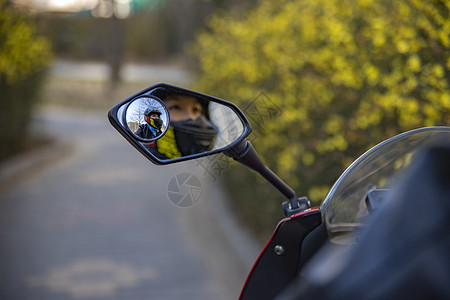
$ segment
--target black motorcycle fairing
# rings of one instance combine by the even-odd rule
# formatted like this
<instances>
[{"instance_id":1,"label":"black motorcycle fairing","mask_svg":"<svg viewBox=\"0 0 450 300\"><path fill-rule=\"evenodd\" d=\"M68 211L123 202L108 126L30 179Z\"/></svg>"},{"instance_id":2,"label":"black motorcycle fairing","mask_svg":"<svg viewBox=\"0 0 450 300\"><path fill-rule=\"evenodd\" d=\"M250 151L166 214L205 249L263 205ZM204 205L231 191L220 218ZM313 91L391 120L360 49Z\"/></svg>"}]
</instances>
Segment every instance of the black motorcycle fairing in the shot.
<instances>
[{"instance_id":1,"label":"black motorcycle fairing","mask_svg":"<svg viewBox=\"0 0 450 300\"><path fill-rule=\"evenodd\" d=\"M330 243L328 238L327 231L325 224L322 222L319 226L314 229L307 235L303 241L301 248L301 256L298 263L298 270L301 271L304 265L316 254L319 249L325 245Z\"/></svg>"},{"instance_id":2,"label":"black motorcycle fairing","mask_svg":"<svg viewBox=\"0 0 450 300\"><path fill-rule=\"evenodd\" d=\"M321 224L321 214L319 209L312 209L280 221L271 239L262 252L252 269L243 288L240 298L241 300L252 299L272 299L290 283L295 279L306 260L302 258L304 248L302 247L305 237Z\"/></svg>"}]
</instances>

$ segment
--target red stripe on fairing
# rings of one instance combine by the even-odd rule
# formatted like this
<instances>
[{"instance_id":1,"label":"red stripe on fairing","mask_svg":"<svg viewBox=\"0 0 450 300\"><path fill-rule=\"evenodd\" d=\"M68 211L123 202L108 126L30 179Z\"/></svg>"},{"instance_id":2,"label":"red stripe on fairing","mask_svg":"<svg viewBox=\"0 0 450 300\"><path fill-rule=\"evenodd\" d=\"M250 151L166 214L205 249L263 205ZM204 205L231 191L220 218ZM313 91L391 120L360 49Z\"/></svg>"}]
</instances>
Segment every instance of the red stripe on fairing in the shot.
<instances>
[{"instance_id":1,"label":"red stripe on fairing","mask_svg":"<svg viewBox=\"0 0 450 300\"><path fill-rule=\"evenodd\" d=\"M320 210L318 207L313 207L313 208L300 212L291 216L290 219L294 219L304 215L310 214L312 212L316 212Z\"/></svg>"}]
</instances>

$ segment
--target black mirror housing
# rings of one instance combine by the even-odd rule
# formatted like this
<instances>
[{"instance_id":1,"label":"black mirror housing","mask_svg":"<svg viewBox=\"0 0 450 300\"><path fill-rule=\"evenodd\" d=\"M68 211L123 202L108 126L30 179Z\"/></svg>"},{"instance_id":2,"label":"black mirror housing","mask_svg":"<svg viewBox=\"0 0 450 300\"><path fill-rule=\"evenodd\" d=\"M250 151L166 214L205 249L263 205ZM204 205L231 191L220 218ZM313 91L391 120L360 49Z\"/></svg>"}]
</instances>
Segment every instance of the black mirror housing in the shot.
<instances>
[{"instance_id":1,"label":"black mirror housing","mask_svg":"<svg viewBox=\"0 0 450 300\"><path fill-rule=\"evenodd\" d=\"M238 107L228 101L183 88L163 83L157 83L133 95L114 106L108 113L108 118L113 127L132 145L142 154L156 165L164 165L198 158L223 152L231 149L243 141L251 133L251 127L248 121ZM143 113L148 112L152 109L159 110L160 121L156 122L158 126ZM138 127L147 127L158 133L150 136L143 136L138 130Z\"/></svg>"}]
</instances>

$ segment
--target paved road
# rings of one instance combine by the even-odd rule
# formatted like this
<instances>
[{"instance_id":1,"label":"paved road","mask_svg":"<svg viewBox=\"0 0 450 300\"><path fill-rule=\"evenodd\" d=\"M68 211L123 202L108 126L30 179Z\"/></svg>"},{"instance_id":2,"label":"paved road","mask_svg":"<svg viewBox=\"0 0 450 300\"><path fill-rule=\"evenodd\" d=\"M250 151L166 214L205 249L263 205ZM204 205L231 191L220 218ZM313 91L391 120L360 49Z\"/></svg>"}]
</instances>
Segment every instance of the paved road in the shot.
<instances>
[{"instance_id":1,"label":"paved road","mask_svg":"<svg viewBox=\"0 0 450 300\"><path fill-rule=\"evenodd\" d=\"M59 149L50 162L36 170L29 170L16 180L0 196L0 299L236 299L251 262L244 263L238 249L227 241L222 222L217 222L222 216L217 210L217 199L223 196L216 182L194 163L161 167L153 166L113 130L104 116L84 114L64 111L45 112L36 119L35 128L57 137ZM168 182L180 172L190 172L201 181L202 195L195 206L188 208L179 208L172 204L167 197Z\"/></svg>"}]
</instances>

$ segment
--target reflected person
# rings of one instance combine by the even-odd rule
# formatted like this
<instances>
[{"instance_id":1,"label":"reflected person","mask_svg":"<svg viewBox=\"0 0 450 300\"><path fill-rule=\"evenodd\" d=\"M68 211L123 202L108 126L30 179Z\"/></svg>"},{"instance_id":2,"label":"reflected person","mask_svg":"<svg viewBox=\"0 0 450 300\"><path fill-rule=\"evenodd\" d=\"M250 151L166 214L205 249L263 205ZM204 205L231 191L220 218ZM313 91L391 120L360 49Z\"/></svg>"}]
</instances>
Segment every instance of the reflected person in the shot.
<instances>
[{"instance_id":1,"label":"reflected person","mask_svg":"<svg viewBox=\"0 0 450 300\"><path fill-rule=\"evenodd\" d=\"M152 107L148 107L144 113L144 117L145 123L140 125L135 134L140 137L146 139L152 139L157 137L162 134L162 130L161 130L163 123L161 119L161 112L158 108Z\"/></svg>"},{"instance_id":2,"label":"reflected person","mask_svg":"<svg viewBox=\"0 0 450 300\"><path fill-rule=\"evenodd\" d=\"M164 101L169 111L170 117L170 122L169 127L165 135L156 142L158 151L170 159L204 152L212 149L218 132L217 127L209 120L208 105L208 101L200 99L189 94L175 91L164 88L158 88L151 94Z\"/></svg>"}]
</instances>

